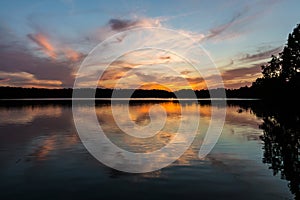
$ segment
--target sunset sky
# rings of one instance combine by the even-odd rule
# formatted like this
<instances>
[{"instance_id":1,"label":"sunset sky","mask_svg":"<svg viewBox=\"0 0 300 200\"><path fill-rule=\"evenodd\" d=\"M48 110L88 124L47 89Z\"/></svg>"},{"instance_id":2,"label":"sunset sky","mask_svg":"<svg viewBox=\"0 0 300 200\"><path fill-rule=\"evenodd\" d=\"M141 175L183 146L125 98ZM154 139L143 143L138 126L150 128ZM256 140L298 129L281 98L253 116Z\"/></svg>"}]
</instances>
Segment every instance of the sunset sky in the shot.
<instances>
[{"instance_id":1,"label":"sunset sky","mask_svg":"<svg viewBox=\"0 0 300 200\"><path fill-rule=\"evenodd\" d=\"M89 1L71 0L30 0L24 1L0 0L0 86L56 88L72 87L79 67L83 60L94 47L107 38L117 33L135 28L152 27L171 29L188 36L204 48L220 72L227 88L237 88L241 86L250 85L260 74L260 66L268 60L272 54L276 54L280 52L286 42L287 36L300 20L300 0L264 0L260 1L222 0L183 0L162 1L154 0ZM174 90L188 88L186 85L187 81L193 89L204 89L205 85L203 78L186 66L178 56L162 51L141 50L131 52L115 60L105 72L98 86L112 88L119 79L124 78L122 84L117 88L132 88L140 86L146 89L160 88L164 85ZM157 43L163 44L167 36L156 34L151 39ZM131 45L130 32L123 38L119 38L117 42ZM102 54L114 54L114 48L109 48ZM143 43L145 38L133 36L137 42ZM205 80L214 83L214 75ZM173 73L172 68L177 70L180 74ZM202 70L207 69L204 63ZM172 43L177 42L175 37ZM184 45L180 48L189 48ZM165 43L166 47L171 44ZM99 68L104 67L99 64Z\"/></svg>"}]
</instances>

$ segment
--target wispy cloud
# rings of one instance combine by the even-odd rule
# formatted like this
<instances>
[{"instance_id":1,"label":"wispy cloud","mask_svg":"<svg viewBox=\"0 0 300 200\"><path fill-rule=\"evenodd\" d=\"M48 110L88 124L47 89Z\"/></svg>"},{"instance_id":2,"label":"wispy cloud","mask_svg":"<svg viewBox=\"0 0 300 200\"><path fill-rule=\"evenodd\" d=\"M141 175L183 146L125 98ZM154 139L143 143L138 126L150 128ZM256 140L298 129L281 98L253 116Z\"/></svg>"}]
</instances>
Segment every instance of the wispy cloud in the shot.
<instances>
[{"instance_id":1,"label":"wispy cloud","mask_svg":"<svg viewBox=\"0 0 300 200\"><path fill-rule=\"evenodd\" d=\"M217 36L218 36L223 33L231 27L236 23L238 22L238 19L242 17L242 13L237 13L230 21L215 27L214 27L210 29L208 34L206 35L205 39L211 39Z\"/></svg>"},{"instance_id":2,"label":"wispy cloud","mask_svg":"<svg viewBox=\"0 0 300 200\"><path fill-rule=\"evenodd\" d=\"M54 59L56 59L57 56L55 52L55 48L54 47L44 35L40 33L36 33L38 34L28 34L28 38L29 38L39 46L40 46L45 53L45 54Z\"/></svg>"},{"instance_id":3,"label":"wispy cloud","mask_svg":"<svg viewBox=\"0 0 300 200\"><path fill-rule=\"evenodd\" d=\"M283 46L278 46L280 47L276 47L271 49L263 50L259 50L259 52L252 54L246 54L242 56L239 60L240 61L246 62L259 61L263 60L267 58L269 58L272 56L270 55L275 55L282 51L283 50Z\"/></svg>"},{"instance_id":4,"label":"wispy cloud","mask_svg":"<svg viewBox=\"0 0 300 200\"><path fill-rule=\"evenodd\" d=\"M73 49L69 47L65 44L56 42L56 44L52 43L49 38L45 34L39 33L35 33L37 34L29 34L27 35L29 39L30 39L41 48L42 51L48 56L53 59L58 59L59 57L65 59L71 60L72 61L76 61L80 59L83 54L78 52Z\"/></svg>"},{"instance_id":5,"label":"wispy cloud","mask_svg":"<svg viewBox=\"0 0 300 200\"><path fill-rule=\"evenodd\" d=\"M273 6L281 0L266 0L268 1L252 2L251 2L244 4L240 11L236 12L231 19L211 28L206 34L205 32L205 36L202 40L224 41L224 40L239 37L243 35L245 35L252 31L251 30L251 29L245 27L249 27L254 21L255 23L257 19L261 18L266 15L271 11Z\"/></svg>"}]
</instances>

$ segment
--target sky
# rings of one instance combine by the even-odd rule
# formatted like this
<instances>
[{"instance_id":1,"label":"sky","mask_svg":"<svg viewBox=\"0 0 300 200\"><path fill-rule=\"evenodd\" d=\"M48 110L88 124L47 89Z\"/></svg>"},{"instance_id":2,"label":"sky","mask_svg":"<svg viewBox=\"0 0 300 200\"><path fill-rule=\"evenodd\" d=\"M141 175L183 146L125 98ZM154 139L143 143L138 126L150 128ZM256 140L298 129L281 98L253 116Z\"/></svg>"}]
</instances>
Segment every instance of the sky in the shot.
<instances>
[{"instance_id":1,"label":"sky","mask_svg":"<svg viewBox=\"0 0 300 200\"><path fill-rule=\"evenodd\" d=\"M73 87L75 79L85 77L82 87L88 87L94 84L88 77L92 77L95 69L103 75L96 82L98 87L109 88L132 88L176 90L189 88L196 89L204 89L209 85L213 87L220 87L216 74L211 71L215 66L222 78L225 88L238 88L242 86L250 86L255 79L261 76L260 66L266 63L272 55L281 52L286 42L288 35L300 21L300 0L256 0L252 1L234 0L184 0L167 0L163 1L153 0L88 1L78 0L30 0L24 1L0 0L0 86L52 88L68 88ZM94 54L97 58L91 67L86 69L85 74L78 70L90 53L96 47ZM203 51L193 57L192 62L187 62L187 58L196 51L187 51L196 45ZM136 29L156 30L149 35L138 33ZM162 47L160 49L134 49L146 45ZM118 54L123 46L130 50L122 55ZM106 62L103 54L114 58L113 62ZM176 34L190 38L190 40L184 40ZM106 42L106 47L99 45ZM171 47L175 52L168 51ZM177 52L187 52L181 55ZM162 30L171 30L175 33L167 31Z\"/></svg>"}]
</instances>

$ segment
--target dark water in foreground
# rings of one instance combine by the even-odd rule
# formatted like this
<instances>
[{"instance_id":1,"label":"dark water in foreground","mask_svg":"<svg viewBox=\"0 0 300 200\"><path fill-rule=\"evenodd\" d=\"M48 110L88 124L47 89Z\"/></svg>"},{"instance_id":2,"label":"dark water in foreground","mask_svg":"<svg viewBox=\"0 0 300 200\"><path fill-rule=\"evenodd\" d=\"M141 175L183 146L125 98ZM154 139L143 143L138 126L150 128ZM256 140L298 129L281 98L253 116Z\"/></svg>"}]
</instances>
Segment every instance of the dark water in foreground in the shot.
<instances>
[{"instance_id":1,"label":"dark water in foreground","mask_svg":"<svg viewBox=\"0 0 300 200\"><path fill-rule=\"evenodd\" d=\"M127 136L118 129L111 114L110 104L106 102L97 104L96 111L100 123L108 137L115 143L125 148L135 151L152 151L163 146L174 136L174 129L180 119L180 108L189 111L193 116L200 110L200 126L196 137L191 147L175 162L169 166L158 171L140 174L131 174L114 170L103 165L87 152L77 134L73 120L71 104L65 101L59 102L55 101L39 102L0 102L0 199L107 199L111 198L138 199L283 199L292 199L299 195L299 172L300 168L298 158L299 136L299 111L265 106L260 101L244 101L240 103L229 103L224 128L217 144L209 155L204 159L198 159L198 152L206 130L210 121L211 107L208 103L186 103L183 108L176 102L156 102L148 101L130 104L130 117L136 123L143 126L149 123L149 109L155 104L159 104L166 111L168 118L163 131L149 141L129 140ZM117 112L121 113L125 110L123 102L115 102L114 106ZM76 106L83 112L92 112L91 108L83 103ZM115 159L114 155L110 155L111 159Z\"/></svg>"}]
</instances>

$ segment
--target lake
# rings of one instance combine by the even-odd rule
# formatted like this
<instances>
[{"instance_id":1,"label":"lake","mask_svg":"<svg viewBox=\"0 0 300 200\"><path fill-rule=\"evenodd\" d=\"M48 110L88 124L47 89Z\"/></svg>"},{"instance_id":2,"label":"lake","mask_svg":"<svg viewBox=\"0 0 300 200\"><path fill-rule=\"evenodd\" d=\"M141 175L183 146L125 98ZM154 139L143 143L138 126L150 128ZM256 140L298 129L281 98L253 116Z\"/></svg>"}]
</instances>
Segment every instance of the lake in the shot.
<instances>
[{"instance_id":1,"label":"lake","mask_svg":"<svg viewBox=\"0 0 300 200\"><path fill-rule=\"evenodd\" d=\"M97 119L107 137L116 145L131 152L151 152L163 147L173 139L181 118L181 109L188 113L190 121L199 120L199 126L192 144L179 159L162 169L146 173L128 173L119 171L106 166L93 157L86 149L79 138L74 124L71 102L66 100L44 100L16 101L0 101L0 199L114 199L118 198L133 199L281 199L292 199L299 195L299 118L299 110L294 108L269 106L258 100L229 101L226 107L226 117L221 136L211 152L204 159L199 159L198 153L211 119L211 113L212 107L217 113L225 106L213 106L207 101L187 102L183 106L174 101L132 101L129 106L130 118L134 123L140 126L147 126L150 122L149 112L153 106L158 106L164 110L166 121L162 130L149 139L134 138L126 134L118 127L112 114L111 107L119 114L119 122L131 129L122 120L127 108L123 101L97 101L95 108ZM94 108L82 101L73 106L82 113L89 114ZM159 119L163 112L159 110L151 113L151 117ZM118 159L117 155L108 153L107 158L112 159ZM159 163L161 158L157 158L154 162ZM86 124L87 131L90 126Z\"/></svg>"}]
</instances>

